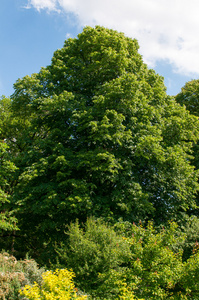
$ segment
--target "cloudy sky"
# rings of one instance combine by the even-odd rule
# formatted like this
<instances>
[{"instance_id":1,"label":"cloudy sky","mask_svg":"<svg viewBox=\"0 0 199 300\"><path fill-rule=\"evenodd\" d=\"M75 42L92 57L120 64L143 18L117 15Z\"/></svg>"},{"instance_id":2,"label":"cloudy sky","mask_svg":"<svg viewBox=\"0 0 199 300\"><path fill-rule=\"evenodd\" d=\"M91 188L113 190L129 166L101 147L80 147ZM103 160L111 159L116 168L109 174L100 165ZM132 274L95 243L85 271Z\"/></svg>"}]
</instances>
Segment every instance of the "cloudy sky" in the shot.
<instances>
[{"instance_id":1,"label":"cloudy sky","mask_svg":"<svg viewBox=\"0 0 199 300\"><path fill-rule=\"evenodd\" d=\"M139 51L150 68L154 68L157 72L165 78L165 83L168 94L173 95L177 94L186 82L190 80L199 78L199 0L1 0L0 5L0 36L1 40L0 55L0 95L4 95L9 96L13 91L13 83L19 78L39 71L42 66L44 67L50 64L53 53L55 50L62 47L65 39L69 37L76 37L82 30L84 26L89 25L91 26L100 25L120 31L124 32L127 36L138 39L140 47Z\"/></svg>"}]
</instances>

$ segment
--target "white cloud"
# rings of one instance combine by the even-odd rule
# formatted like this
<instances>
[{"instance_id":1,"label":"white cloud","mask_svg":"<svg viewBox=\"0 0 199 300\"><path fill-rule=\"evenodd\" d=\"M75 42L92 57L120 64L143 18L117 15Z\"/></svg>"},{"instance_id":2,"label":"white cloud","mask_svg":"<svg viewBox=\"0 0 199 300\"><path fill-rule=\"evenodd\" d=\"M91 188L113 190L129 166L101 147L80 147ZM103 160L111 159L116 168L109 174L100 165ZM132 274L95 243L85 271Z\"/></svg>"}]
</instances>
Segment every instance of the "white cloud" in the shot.
<instances>
[{"instance_id":1,"label":"white cloud","mask_svg":"<svg viewBox=\"0 0 199 300\"><path fill-rule=\"evenodd\" d=\"M63 11L73 13L76 17L79 26L83 26L88 25L93 26L97 24L118 30L133 38L137 38L140 45L140 52L143 56L144 60L151 66L155 65L157 61L164 60L172 64L175 71L185 75L199 74L199 40L198 36L199 28L199 4L198 0L107 0L33 0L29 0L28 7L34 7L38 10L45 9L49 11Z\"/></svg>"},{"instance_id":2,"label":"white cloud","mask_svg":"<svg viewBox=\"0 0 199 300\"><path fill-rule=\"evenodd\" d=\"M26 7L24 8L29 9L32 7L35 7L39 12L42 9L47 9L49 11L55 11L60 12L60 11L57 7L57 0L28 0L28 3Z\"/></svg>"}]
</instances>

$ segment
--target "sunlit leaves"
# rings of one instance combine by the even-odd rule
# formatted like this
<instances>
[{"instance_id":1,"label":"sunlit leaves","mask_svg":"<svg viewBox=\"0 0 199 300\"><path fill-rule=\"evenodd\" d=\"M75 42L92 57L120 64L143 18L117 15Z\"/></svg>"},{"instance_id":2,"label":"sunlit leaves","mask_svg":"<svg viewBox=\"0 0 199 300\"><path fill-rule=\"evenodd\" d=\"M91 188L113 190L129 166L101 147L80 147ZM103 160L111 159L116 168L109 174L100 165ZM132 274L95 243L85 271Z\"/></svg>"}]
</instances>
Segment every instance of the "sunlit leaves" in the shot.
<instances>
[{"instance_id":1,"label":"sunlit leaves","mask_svg":"<svg viewBox=\"0 0 199 300\"><path fill-rule=\"evenodd\" d=\"M9 115L5 128L10 128L9 143L19 170L17 185L14 192L14 204L19 208L21 227L26 232L26 223L31 229L31 238L40 242L38 237L41 230L48 238L63 233L68 223L77 218L84 222L88 216L93 215L115 221L121 217L130 221L153 219L157 224L180 217L190 209L195 209L195 195L198 189L197 173L191 165L191 156L192 146L198 139L199 124L197 118L192 117L189 113L166 94L163 78L147 68L138 52L138 41L127 38L124 34L98 26L95 28L87 27L75 38L66 40L63 47L54 53L51 64L36 74L22 78L16 82Z\"/></svg>"}]
</instances>

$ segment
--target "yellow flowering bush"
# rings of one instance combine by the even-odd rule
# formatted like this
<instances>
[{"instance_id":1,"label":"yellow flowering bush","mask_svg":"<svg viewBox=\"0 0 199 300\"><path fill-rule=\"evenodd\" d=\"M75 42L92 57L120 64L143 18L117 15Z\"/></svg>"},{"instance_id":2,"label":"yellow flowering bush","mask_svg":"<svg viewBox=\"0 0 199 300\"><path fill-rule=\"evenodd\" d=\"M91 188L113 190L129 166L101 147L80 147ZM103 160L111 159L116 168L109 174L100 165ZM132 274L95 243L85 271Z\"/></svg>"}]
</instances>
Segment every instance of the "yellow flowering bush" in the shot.
<instances>
[{"instance_id":1,"label":"yellow flowering bush","mask_svg":"<svg viewBox=\"0 0 199 300\"><path fill-rule=\"evenodd\" d=\"M20 290L20 295L25 297L30 300L71 300L75 299L78 300L82 300L87 299L87 296L78 296L76 291L77 291L74 284L73 279L75 275L73 272L66 269L56 269L55 272L49 271L45 272L42 276L43 280L41 286L36 283L35 282L33 286L26 285L23 290Z\"/></svg>"}]
</instances>

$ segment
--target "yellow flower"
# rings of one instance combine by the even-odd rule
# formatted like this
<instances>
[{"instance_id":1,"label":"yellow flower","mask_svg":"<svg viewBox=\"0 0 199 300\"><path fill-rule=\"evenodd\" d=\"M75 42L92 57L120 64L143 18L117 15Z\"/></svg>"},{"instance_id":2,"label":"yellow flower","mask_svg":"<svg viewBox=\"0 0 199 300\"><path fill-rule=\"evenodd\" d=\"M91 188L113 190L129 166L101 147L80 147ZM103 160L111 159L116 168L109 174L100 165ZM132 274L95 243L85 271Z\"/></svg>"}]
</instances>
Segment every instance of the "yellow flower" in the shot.
<instances>
[{"instance_id":1,"label":"yellow flower","mask_svg":"<svg viewBox=\"0 0 199 300\"><path fill-rule=\"evenodd\" d=\"M48 271L42 274L43 280L43 282L41 286L41 287L36 283L35 282L33 286L30 286L26 285L23 290L20 290L20 294L26 297L30 300L71 300L75 299L78 300L82 300L87 299L87 296L78 296L76 292L74 284L73 279L76 276L73 272L66 269L58 269L54 271L56 272Z\"/></svg>"}]
</instances>

